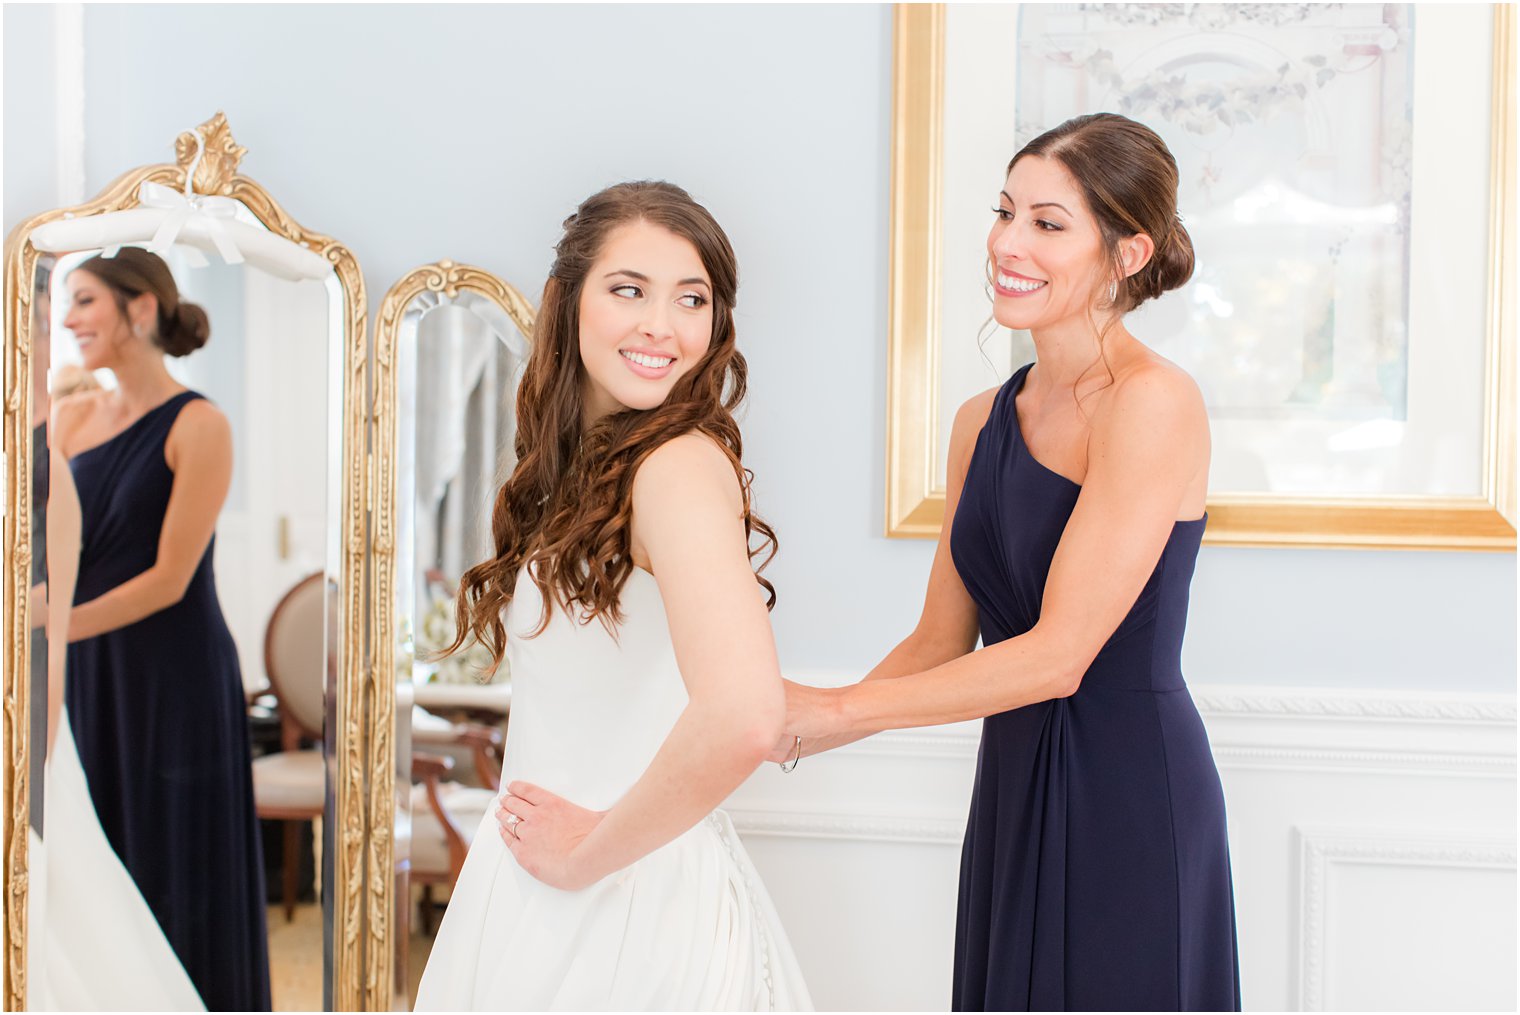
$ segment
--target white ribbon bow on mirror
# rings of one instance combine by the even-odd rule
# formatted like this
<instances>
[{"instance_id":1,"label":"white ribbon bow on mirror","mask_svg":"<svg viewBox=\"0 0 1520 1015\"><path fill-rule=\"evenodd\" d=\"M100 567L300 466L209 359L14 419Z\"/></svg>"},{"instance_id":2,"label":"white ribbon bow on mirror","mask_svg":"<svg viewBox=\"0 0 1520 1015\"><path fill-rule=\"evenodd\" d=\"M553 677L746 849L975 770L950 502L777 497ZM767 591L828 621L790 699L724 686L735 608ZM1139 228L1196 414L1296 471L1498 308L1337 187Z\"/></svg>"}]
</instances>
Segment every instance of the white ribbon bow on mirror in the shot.
<instances>
[{"instance_id":1,"label":"white ribbon bow on mirror","mask_svg":"<svg viewBox=\"0 0 1520 1015\"><path fill-rule=\"evenodd\" d=\"M141 207L78 218L67 218L47 223L32 231L31 242L38 251L60 253L100 249L110 258L124 245L144 245L149 251L162 252L176 245L193 255L186 260L192 268L208 264L201 252L214 249L228 264L245 263L291 281L326 279L332 272L332 264L315 252L263 228L237 219L242 203L235 198L197 194L190 188L200 152L186 172L186 188L184 192L145 180L138 191Z\"/></svg>"},{"instance_id":2,"label":"white ribbon bow on mirror","mask_svg":"<svg viewBox=\"0 0 1520 1015\"><path fill-rule=\"evenodd\" d=\"M181 232L193 219L204 228L208 239L227 264L243 263L244 259L226 224L236 221L239 203L231 198L181 193L171 188L145 180L140 187L139 198L143 207L168 211L145 249L157 253L167 251L175 242ZM203 254L192 246L187 252L193 255L187 261L192 267L201 267L207 264ZM121 248L119 244L103 251L103 256L112 257Z\"/></svg>"}]
</instances>

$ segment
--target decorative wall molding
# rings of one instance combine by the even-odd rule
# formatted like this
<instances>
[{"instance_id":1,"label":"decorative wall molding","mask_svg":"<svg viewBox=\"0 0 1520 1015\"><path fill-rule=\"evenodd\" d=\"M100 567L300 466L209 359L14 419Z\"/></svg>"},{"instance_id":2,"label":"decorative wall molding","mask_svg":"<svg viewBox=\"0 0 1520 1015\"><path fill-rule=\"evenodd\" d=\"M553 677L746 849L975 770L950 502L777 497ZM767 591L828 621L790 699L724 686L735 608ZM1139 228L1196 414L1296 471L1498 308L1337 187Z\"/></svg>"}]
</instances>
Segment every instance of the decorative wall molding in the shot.
<instances>
[{"instance_id":1,"label":"decorative wall molding","mask_svg":"<svg viewBox=\"0 0 1520 1015\"><path fill-rule=\"evenodd\" d=\"M1411 750L1391 751L1323 748L1258 747L1214 744L1213 751L1217 765L1223 769L1244 769L1286 771L1334 771L1383 775L1460 776L1514 779L1517 770L1514 754L1481 753L1471 754L1445 753Z\"/></svg>"},{"instance_id":2,"label":"decorative wall molding","mask_svg":"<svg viewBox=\"0 0 1520 1015\"><path fill-rule=\"evenodd\" d=\"M1351 692L1327 689L1223 687L1195 691L1220 771L1356 775L1390 778L1435 777L1492 781L1515 780L1514 697L1438 695L1392 692ZM945 799L934 794L963 790L977 754L980 734L978 723L949 726L887 731L807 763L813 769L827 766L829 777L818 782L805 776L780 782L764 769L725 804L741 833L754 836L960 845L965 827L959 801L947 811ZM890 813L893 786L902 788L904 813ZM853 787L876 791L873 799L843 798Z\"/></svg>"},{"instance_id":3,"label":"decorative wall molding","mask_svg":"<svg viewBox=\"0 0 1520 1015\"><path fill-rule=\"evenodd\" d=\"M1259 770L1327 770L1375 774L1513 778L1516 773L1515 747L1516 701L1513 696L1451 695L1378 691L1360 692L1303 688L1206 687L1192 692L1208 730L1219 767ZM963 761L976 758L980 734L974 723L947 727L887 731L839 750L840 757ZM1402 735L1413 723L1419 737ZM1403 727L1396 736L1390 727L1394 724Z\"/></svg>"},{"instance_id":4,"label":"decorative wall molding","mask_svg":"<svg viewBox=\"0 0 1520 1015\"><path fill-rule=\"evenodd\" d=\"M786 812L750 809L730 806L727 810L737 830L743 835L852 841L910 843L959 846L964 839L965 820L840 814L836 812Z\"/></svg>"},{"instance_id":5,"label":"decorative wall molding","mask_svg":"<svg viewBox=\"0 0 1520 1015\"><path fill-rule=\"evenodd\" d=\"M1388 720L1426 722L1513 725L1517 722L1517 697L1512 694L1442 693L1432 690L1339 689L1321 686L1276 686L1217 684L1194 684L1188 689L1203 717L1313 719ZM936 751L961 750L969 743L973 752L980 733L974 723L962 723L949 726L890 731L859 742L844 750L865 751L889 742L906 747L917 745ZM818 686L839 686L836 672L788 671L790 678Z\"/></svg>"},{"instance_id":6,"label":"decorative wall molding","mask_svg":"<svg viewBox=\"0 0 1520 1015\"><path fill-rule=\"evenodd\" d=\"M1300 887L1295 995L1298 1011L1324 1011L1327 956L1327 882L1332 864L1389 864L1507 870L1516 870L1517 852L1515 840L1491 840L1475 836L1439 837L1419 832L1380 830L1331 830L1294 827L1297 848L1298 880Z\"/></svg>"},{"instance_id":7,"label":"decorative wall molding","mask_svg":"<svg viewBox=\"0 0 1520 1015\"><path fill-rule=\"evenodd\" d=\"M1192 693L1200 713L1206 716L1279 716L1291 718L1386 719L1443 722L1475 722L1514 725L1518 716L1515 696L1485 695L1431 695L1420 692L1409 693L1332 691L1317 689L1263 689L1194 687Z\"/></svg>"}]
</instances>

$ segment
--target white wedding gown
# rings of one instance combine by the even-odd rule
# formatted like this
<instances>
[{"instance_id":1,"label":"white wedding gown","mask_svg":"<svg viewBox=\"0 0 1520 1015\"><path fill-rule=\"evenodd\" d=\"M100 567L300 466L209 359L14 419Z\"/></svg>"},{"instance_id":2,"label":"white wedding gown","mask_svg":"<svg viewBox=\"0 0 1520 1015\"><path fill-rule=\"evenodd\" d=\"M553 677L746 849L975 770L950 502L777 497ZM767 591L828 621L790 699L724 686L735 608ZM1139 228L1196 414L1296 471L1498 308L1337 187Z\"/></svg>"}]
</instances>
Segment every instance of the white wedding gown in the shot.
<instances>
[{"instance_id":1,"label":"white wedding gown","mask_svg":"<svg viewBox=\"0 0 1520 1015\"><path fill-rule=\"evenodd\" d=\"M727 815L718 810L663 847L584 890L570 892L547 886L522 871L500 837L493 807L482 817L417 991L416 1010L811 1010L811 1000L775 911ZM687 703L657 585L651 573L635 568L623 589L616 641L597 620L583 625L556 609L542 635L530 637L539 620L542 599L526 572L520 573L506 619L513 700L501 786L520 778L592 809L608 809L641 777Z\"/></svg>"},{"instance_id":2,"label":"white wedding gown","mask_svg":"<svg viewBox=\"0 0 1520 1015\"><path fill-rule=\"evenodd\" d=\"M147 904L100 827L66 714L60 716L58 730L45 766L43 814L44 840L30 834L28 933L28 1011L206 1011L201 999Z\"/></svg>"}]
</instances>

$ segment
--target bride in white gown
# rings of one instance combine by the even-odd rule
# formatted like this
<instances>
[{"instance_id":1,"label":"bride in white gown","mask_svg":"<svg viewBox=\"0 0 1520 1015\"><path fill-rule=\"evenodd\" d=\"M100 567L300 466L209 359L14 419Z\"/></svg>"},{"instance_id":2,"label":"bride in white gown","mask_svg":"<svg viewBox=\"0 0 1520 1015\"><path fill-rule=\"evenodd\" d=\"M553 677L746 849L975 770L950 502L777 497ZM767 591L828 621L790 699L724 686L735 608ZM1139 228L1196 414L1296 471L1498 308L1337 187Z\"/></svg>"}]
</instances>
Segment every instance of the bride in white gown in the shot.
<instances>
[{"instance_id":1,"label":"bride in white gown","mask_svg":"<svg viewBox=\"0 0 1520 1015\"><path fill-rule=\"evenodd\" d=\"M535 328L532 354L518 395L518 465L499 493L492 525L498 556L465 574L460 595L460 637L473 632L511 665L514 700L504 759L501 809L482 818L417 991L416 1010L810 1010L800 970L765 890L725 814L714 808L775 749L784 719L784 693L759 578L752 569L751 532L775 548L771 530L753 514L733 411L744 396L746 366L734 346L733 308L738 272L727 238L705 209L669 183L619 184L588 199L566 223Z\"/></svg>"},{"instance_id":2,"label":"bride in white gown","mask_svg":"<svg viewBox=\"0 0 1520 1015\"><path fill-rule=\"evenodd\" d=\"M205 1006L132 878L113 849L99 823L63 705L66 635L80 542L80 509L66 461L56 450L51 454L47 510L48 607L47 628L48 695L33 706L48 709L48 741L43 784L32 791L43 793L43 838L29 828L28 962L27 1009L37 1011L205 1011Z\"/></svg>"},{"instance_id":3,"label":"bride in white gown","mask_svg":"<svg viewBox=\"0 0 1520 1015\"><path fill-rule=\"evenodd\" d=\"M66 717L62 715L46 767L44 809L45 839L31 839L29 933L32 970L29 974L28 1009L35 1011L206 1011L197 992L147 904L99 826Z\"/></svg>"}]
</instances>

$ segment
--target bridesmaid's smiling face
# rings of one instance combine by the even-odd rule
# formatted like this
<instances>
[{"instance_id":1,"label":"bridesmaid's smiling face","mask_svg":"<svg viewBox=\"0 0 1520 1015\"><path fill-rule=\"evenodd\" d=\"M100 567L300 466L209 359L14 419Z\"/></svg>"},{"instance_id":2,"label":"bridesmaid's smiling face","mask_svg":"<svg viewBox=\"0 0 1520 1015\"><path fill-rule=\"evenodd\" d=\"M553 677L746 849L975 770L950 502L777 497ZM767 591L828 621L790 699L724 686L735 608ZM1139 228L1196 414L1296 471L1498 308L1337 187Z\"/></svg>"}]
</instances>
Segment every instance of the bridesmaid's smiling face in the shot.
<instances>
[{"instance_id":1,"label":"bridesmaid's smiling face","mask_svg":"<svg viewBox=\"0 0 1520 1015\"><path fill-rule=\"evenodd\" d=\"M156 298L146 293L127 302L127 312L123 313L110 287L96 276L81 268L67 275L66 285L69 296L69 310L62 324L74 335L86 370L110 368L118 362L121 344L138 340L132 331L131 318L135 316L150 320L156 313Z\"/></svg>"},{"instance_id":2,"label":"bridesmaid's smiling face","mask_svg":"<svg viewBox=\"0 0 1520 1015\"><path fill-rule=\"evenodd\" d=\"M1041 329L1088 317L1089 308L1101 307L1112 272L1100 229L1075 180L1058 161L1038 156L1025 156L1014 165L999 196L987 245L991 265L994 317L1001 326L1019 330Z\"/></svg>"},{"instance_id":3,"label":"bridesmaid's smiling face","mask_svg":"<svg viewBox=\"0 0 1520 1015\"><path fill-rule=\"evenodd\" d=\"M623 224L610 233L584 281L579 304L579 348L582 369L581 384L586 424L624 409L648 410L663 403L678 380L695 367L711 343L713 325L712 286L695 245L665 228L641 220Z\"/></svg>"}]
</instances>

